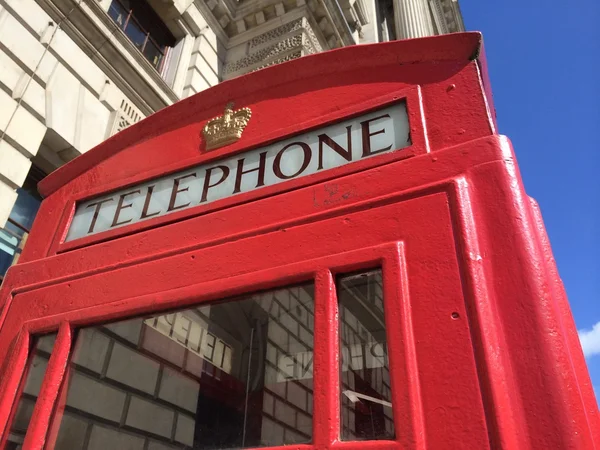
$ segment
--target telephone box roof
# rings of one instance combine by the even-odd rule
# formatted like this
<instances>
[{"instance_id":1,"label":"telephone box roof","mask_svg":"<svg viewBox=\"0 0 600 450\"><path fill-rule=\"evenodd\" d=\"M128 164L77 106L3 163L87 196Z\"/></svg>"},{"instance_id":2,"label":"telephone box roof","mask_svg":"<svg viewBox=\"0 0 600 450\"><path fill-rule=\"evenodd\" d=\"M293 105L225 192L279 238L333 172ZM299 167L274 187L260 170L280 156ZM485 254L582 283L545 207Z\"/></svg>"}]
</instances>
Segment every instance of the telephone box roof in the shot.
<instances>
[{"instance_id":1,"label":"telephone box roof","mask_svg":"<svg viewBox=\"0 0 600 450\"><path fill-rule=\"evenodd\" d=\"M393 81L401 80L408 86L424 85L438 82L472 62L476 62L486 96L485 103L493 110L483 51L482 35L477 31L416 39L347 47L304 57L270 67L224 82L181 101L156 113L115 135L53 172L39 183L38 188L43 197L47 197L95 167L124 151L153 139L195 123L195 131L186 133L182 143L182 134L172 136L178 140L177 144L197 149L201 144L201 129L205 122L222 113L224 105L233 100L237 108L256 102L268 102L285 97L292 98L300 93L344 86L350 87L366 83L383 83L390 79L390 66L393 67ZM148 166L131 168L138 173L145 169L150 170L153 164L168 165L168 160L147 154ZM228 147L229 151L220 154L234 153L235 144ZM180 151L176 156L181 163L182 156ZM258 143L258 138L245 141ZM144 157L143 153L137 152L137 158ZM259 134L265 137L264 126ZM490 122L496 123L491 112ZM169 153L170 148L164 148L163 153ZM333 95L344 95L342 90ZM252 129L246 133L252 138ZM92 177L99 180L100 173ZM123 177L130 175L124 170Z\"/></svg>"}]
</instances>

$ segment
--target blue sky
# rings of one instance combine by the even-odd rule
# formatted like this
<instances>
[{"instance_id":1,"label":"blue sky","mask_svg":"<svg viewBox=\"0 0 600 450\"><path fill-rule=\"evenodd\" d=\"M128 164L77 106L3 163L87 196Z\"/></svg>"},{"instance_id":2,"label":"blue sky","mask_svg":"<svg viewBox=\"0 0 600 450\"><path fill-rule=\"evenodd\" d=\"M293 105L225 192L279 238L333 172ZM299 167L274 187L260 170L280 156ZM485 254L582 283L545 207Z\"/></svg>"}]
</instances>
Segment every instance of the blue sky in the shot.
<instances>
[{"instance_id":1,"label":"blue sky","mask_svg":"<svg viewBox=\"0 0 600 450\"><path fill-rule=\"evenodd\" d=\"M500 133L506 135L512 140L527 192L539 202L561 276L565 285L594 386L600 399L600 239L598 235L600 228L600 81L600 1L586 0L531 2L520 0L459 0L467 29L483 32Z\"/></svg>"}]
</instances>

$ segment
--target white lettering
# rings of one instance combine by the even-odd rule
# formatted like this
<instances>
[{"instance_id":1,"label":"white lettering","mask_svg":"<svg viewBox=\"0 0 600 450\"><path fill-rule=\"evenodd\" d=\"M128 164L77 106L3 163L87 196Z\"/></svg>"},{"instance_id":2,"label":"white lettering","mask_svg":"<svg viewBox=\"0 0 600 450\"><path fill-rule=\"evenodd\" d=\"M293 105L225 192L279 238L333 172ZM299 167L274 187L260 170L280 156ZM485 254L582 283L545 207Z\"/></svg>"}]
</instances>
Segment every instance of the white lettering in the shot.
<instances>
[{"instance_id":1,"label":"white lettering","mask_svg":"<svg viewBox=\"0 0 600 450\"><path fill-rule=\"evenodd\" d=\"M190 351L204 359L227 373L231 373L233 353L233 348L228 344L203 327L193 319L188 317L181 313L177 313L157 317L145 320L144 323L164 335L170 338Z\"/></svg>"},{"instance_id":2,"label":"white lettering","mask_svg":"<svg viewBox=\"0 0 600 450\"><path fill-rule=\"evenodd\" d=\"M342 365L342 371L345 372L350 370L357 371L365 369L373 369L387 366L387 357L385 344L377 342L366 342L368 343L356 344L341 347ZM277 381L280 382L292 379L299 380L313 378L313 351L309 352L301 352L293 354L280 354L277 366L278 370Z\"/></svg>"}]
</instances>

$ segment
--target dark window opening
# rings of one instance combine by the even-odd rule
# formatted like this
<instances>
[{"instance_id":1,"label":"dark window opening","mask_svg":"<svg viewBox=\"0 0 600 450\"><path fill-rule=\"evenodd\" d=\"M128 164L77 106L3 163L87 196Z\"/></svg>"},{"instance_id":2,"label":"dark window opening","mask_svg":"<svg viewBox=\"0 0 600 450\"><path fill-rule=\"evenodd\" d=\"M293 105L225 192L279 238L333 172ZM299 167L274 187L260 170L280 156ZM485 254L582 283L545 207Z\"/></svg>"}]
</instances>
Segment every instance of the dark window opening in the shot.
<instances>
[{"instance_id":1,"label":"dark window opening","mask_svg":"<svg viewBox=\"0 0 600 450\"><path fill-rule=\"evenodd\" d=\"M395 25L395 21L393 1L391 0L383 0L375 2L377 10L378 32L380 42L385 42L395 40L397 39Z\"/></svg>"},{"instance_id":2,"label":"dark window opening","mask_svg":"<svg viewBox=\"0 0 600 450\"><path fill-rule=\"evenodd\" d=\"M175 38L150 5L144 0L113 0L109 8L108 14L113 20L153 66L158 71L162 73L163 65L168 53L175 43Z\"/></svg>"},{"instance_id":3,"label":"dark window opening","mask_svg":"<svg viewBox=\"0 0 600 450\"><path fill-rule=\"evenodd\" d=\"M20 395L12 421L6 445L5 450L17 450L21 449L30 423L35 403L38 397L56 337L56 333L46 335L33 338L33 343L28 360L20 391Z\"/></svg>"},{"instance_id":4,"label":"dark window opening","mask_svg":"<svg viewBox=\"0 0 600 450\"><path fill-rule=\"evenodd\" d=\"M23 186L17 190L18 197L6 223L4 228L0 228L0 284L9 267L17 262L31 229L33 222L41 203L42 199L37 190L37 183L47 175L36 166L32 166Z\"/></svg>"}]
</instances>

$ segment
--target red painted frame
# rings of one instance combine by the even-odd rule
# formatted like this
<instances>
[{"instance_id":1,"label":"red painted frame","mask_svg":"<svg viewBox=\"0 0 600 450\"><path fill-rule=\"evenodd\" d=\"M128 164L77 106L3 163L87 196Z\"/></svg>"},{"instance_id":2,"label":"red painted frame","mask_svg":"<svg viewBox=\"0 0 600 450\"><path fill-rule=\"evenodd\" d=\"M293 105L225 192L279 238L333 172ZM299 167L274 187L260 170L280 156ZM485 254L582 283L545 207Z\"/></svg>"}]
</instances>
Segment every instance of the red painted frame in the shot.
<instances>
[{"instance_id":1,"label":"red painted frame","mask_svg":"<svg viewBox=\"0 0 600 450\"><path fill-rule=\"evenodd\" d=\"M556 272L538 208L525 194L509 140L495 134L496 126L479 33L463 34L350 48L297 60L229 81L166 109L117 135L57 171L39 185L46 196L19 264L11 268L0 290L0 354L9 357L0 379L0 430L4 435L25 368L31 335L60 330L26 440L25 449L42 449L52 410L61 398L58 387L67 377L72 328L221 298L316 279L315 333L322 345L315 349L315 400L312 444L292 448L405 448L591 449L600 444L600 418L566 297ZM279 185L66 244L62 242L76 201L189 166L235 154L406 97L413 146ZM392 391L397 437L395 441L339 442L339 359L334 274L383 265L385 306L392 375ZM241 141L210 153L203 153L199 130L233 98L238 106L250 106L254 115Z\"/></svg>"}]
</instances>

